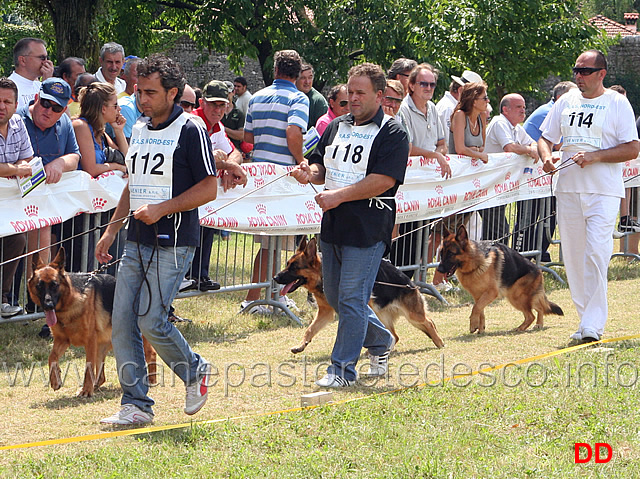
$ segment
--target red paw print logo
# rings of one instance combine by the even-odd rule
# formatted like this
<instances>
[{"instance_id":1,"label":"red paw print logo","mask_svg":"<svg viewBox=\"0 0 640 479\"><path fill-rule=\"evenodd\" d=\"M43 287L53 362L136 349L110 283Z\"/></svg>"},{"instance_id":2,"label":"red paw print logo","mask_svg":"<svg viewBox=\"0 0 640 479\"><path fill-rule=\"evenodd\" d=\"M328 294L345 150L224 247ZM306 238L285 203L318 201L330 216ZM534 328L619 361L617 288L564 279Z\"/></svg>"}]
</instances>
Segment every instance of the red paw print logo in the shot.
<instances>
[{"instance_id":1,"label":"red paw print logo","mask_svg":"<svg viewBox=\"0 0 640 479\"><path fill-rule=\"evenodd\" d=\"M94 210L103 210L107 202L107 200L103 198L94 198L92 201L92 205Z\"/></svg>"},{"instance_id":2,"label":"red paw print logo","mask_svg":"<svg viewBox=\"0 0 640 479\"><path fill-rule=\"evenodd\" d=\"M305 205L308 211L314 211L315 209L315 202L311 200L307 200L305 203Z\"/></svg>"},{"instance_id":3,"label":"red paw print logo","mask_svg":"<svg viewBox=\"0 0 640 479\"><path fill-rule=\"evenodd\" d=\"M438 195L442 195L443 193L443 189L441 185L436 185L435 190Z\"/></svg>"},{"instance_id":4,"label":"red paw print logo","mask_svg":"<svg viewBox=\"0 0 640 479\"><path fill-rule=\"evenodd\" d=\"M537 169L539 175L541 175L545 174L544 170L542 166L538 166Z\"/></svg>"},{"instance_id":5,"label":"red paw print logo","mask_svg":"<svg viewBox=\"0 0 640 479\"><path fill-rule=\"evenodd\" d=\"M478 166L479 162L479 160L474 158L472 158L471 161L471 165L474 167Z\"/></svg>"},{"instance_id":6,"label":"red paw print logo","mask_svg":"<svg viewBox=\"0 0 640 479\"><path fill-rule=\"evenodd\" d=\"M263 215L267 213L267 209L266 205L263 204L259 204L255 206L258 213Z\"/></svg>"},{"instance_id":7,"label":"red paw print logo","mask_svg":"<svg viewBox=\"0 0 640 479\"><path fill-rule=\"evenodd\" d=\"M473 185L477 188L480 188L481 184L480 180L478 178L474 178L472 181Z\"/></svg>"},{"instance_id":8,"label":"red paw print logo","mask_svg":"<svg viewBox=\"0 0 640 479\"><path fill-rule=\"evenodd\" d=\"M625 167L629 167L631 163L631 161L626 161L625 163Z\"/></svg>"},{"instance_id":9,"label":"red paw print logo","mask_svg":"<svg viewBox=\"0 0 640 479\"><path fill-rule=\"evenodd\" d=\"M254 186L257 188L264 186L265 182L263 178L254 178Z\"/></svg>"},{"instance_id":10,"label":"red paw print logo","mask_svg":"<svg viewBox=\"0 0 640 479\"><path fill-rule=\"evenodd\" d=\"M403 192L398 191L396 195L396 199L402 201L404 200L404 196Z\"/></svg>"},{"instance_id":11,"label":"red paw print logo","mask_svg":"<svg viewBox=\"0 0 640 479\"><path fill-rule=\"evenodd\" d=\"M511 173L509 172L508 171L505 175L505 181L509 181L511 177Z\"/></svg>"},{"instance_id":12,"label":"red paw print logo","mask_svg":"<svg viewBox=\"0 0 640 479\"><path fill-rule=\"evenodd\" d=\"M215 209L211 206L205 206L204 208L207 213L212 213L214 210Z\"/></svg>"},{"instance_id":13,"label":"red paw print logo","mask_svg":"<svg viewBox=\"0 0 640 479\"><path fill-rule=\"evenodd\" d=\"M437 173L441 173L442 170L440 165L438 164L435 169L435 170Z\"/></svg>"},{"instance_id":14,"label":"red paw print logo","mask_svg":"<svg viewBox=\"0 0 640 479\"><path fill-rule=\"evenodd\" d=\"M38 216L38 214L39 210L37 206L33 205L28 205L24 210L26 215L30 217L34 217Z\"/></svg>"}]
</instances>

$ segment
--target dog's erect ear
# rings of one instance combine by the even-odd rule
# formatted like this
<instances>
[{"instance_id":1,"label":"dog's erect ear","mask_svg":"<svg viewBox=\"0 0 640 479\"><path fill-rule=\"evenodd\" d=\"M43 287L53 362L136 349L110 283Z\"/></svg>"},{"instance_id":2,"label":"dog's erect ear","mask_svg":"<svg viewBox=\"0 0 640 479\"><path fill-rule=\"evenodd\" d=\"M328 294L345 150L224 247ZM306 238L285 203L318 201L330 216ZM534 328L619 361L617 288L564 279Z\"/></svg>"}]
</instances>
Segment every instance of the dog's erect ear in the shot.
<instances>
[{"instance_id":1,"label":"dog's erect ear","mask_svg":"<svg viewBox=\"0 0 640 479\"><path fill-rule=\"evenodd\" d=\"M461 225L457 230L456 239L459 242L464 242L468 241L468 234L465 226Z\"/></svg>"},{"instance_id":2,"label":"dog's erect ear","mask_svg":"<svg viewBox=\"0 0 640 479\"><path fill-rule=\"evenodd\" d=\"M32 256L32 261L33 271L35 274L35 271L45 266L41 259L39 253L34 253Z\"/></svg>"},{"instance_id":3,"label":"dog's erect ear","mask_svg":"<svg viewBox=\"0 0 640 479\"><path fill-rule=\"evenodd\" d=\"M297 248L298 252L304 252L307 246L307 239L306 235L304 236L303 236Z\"/></svg>"},{"instance_id":4,"label":"dog's erect ear","mask_svg":"<svg viewBox=\"0 0 640 479\"><path fill-rule=\"evenodd\" d=\"M66 258L65 251L64 247L60 247L57 254L53 261L52 260L51 266L59 270L59 271L63 271L65 266L65 262Z\"/></svg>"},{"instance_id":5,"label":"dog's erect ear","mask_svg":"<svg viewBox=\"0 0 640 479\"><path fill-rule=\"evenodd\" d=\"M306 249L305 252L306 255L311 257L314 258L317 256L317 242L315 237L309 241Z\"/></svg>"},{"instance_id":6,"label":"dog's erect ear","mask_svg":"<svg viewBox=\"0 0 640 479\"><path fill-rule=\"evenodd\" d=\"M442 232L442 237L445 238L449 236L451 234L445 225L443 223Z\"/></svg>"}]
</instances>

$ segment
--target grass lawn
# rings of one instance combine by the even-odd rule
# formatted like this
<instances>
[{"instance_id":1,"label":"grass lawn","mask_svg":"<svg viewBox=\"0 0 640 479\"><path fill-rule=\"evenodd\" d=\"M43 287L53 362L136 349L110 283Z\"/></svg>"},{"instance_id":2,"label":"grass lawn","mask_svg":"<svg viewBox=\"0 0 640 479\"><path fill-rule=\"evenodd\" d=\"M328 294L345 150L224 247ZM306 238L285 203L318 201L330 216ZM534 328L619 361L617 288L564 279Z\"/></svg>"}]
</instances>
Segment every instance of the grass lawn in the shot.
<instances>
[{"instance_id":1,"label":"grass lawn","mask_svg":"<svg viewBox=\"0 0 640 479\"><path fill-rule=\"evenodd\" d=\"M91 473L95 478L222 477L356 477L495 478L640 477L640 414L638 406L638 339L609 343L473 376L463 374L565 348L579 321L567 290L547 280L548 296L565 310L565 317L547 316L544 329L514 334L523 317L503 300L487 307L487 332L481 336L468 334L469 296L464 292L448 296L454 306L446 308L430 300L431 316L447 346L440 350L425 336L402 319L396 327L401 339L391 356L389 377L372 382L363 381L357 387L332 392L337 404L306 410L263 416L259 414L299 407L301 395L319 390L312 382L324 373L335 335L335 323L321 332L300 356L288 351L299 342L303 331L281 317L237 316L242 291L180 300L175 303L179 315L193 319L193 323L178 325L194 349L214 364L217 372L207 405L193 420L198 421L243 417L238 419L147 434L0 452L0 477L81 477ZM75 398L84 364L84 351L73 348L67 352L61 369L68 372L64 386L54 393L47 385L46 363L51 344L35 336L41 323L0 325L0 446L114 431L97 423L119 409L120 393L113 356L107 357L107 383L90 399ZM610 314L605 338L638 334L638 266L615 258L610 271ZM166 370L160 385L150 392L155 401L155 426L186 423L183 385ZM574 464L574 443L610 443L614 457L607 463ZM305 303L306 291L293 293L307 324L314 313ZM464 375L450 381L441 380L456 374ZM395 392L399 387L424 384Z\"/></svg>"}]
</instances>

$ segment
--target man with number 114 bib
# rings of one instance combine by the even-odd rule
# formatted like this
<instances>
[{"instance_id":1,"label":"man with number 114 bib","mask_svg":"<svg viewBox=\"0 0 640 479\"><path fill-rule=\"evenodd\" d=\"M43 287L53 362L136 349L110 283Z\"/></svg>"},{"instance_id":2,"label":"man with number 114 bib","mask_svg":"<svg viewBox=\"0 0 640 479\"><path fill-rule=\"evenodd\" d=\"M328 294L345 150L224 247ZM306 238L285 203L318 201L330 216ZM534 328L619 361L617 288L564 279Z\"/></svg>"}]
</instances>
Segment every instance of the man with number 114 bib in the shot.
<instances>
[{"instance_id":1,"label":"man with number 114 bib","mask_svg":"<svg viewBox=\"0 0 640 479\"><path fill-rule=\"evenodd\" d=\"M578 88L571 90L560 97L554 105L541 126L542 135L538 141L539 153L547 172L556 170L551 155L552 145L562 142L562 162L558 172L555 193L558 209L558 222L561 238L562 252L571 294L580 319L579 329L570 337L575 340L589 342L601 340L608 314L607 297L607 269L613 249L613 231L621 198L625 197L621 163L636 158L639 146L633 110L626 97L604 87L603 82L607 72L606 56L596 50L590 50L581 54L576 61L573 71Z\"/></svg>"},{"instance_id":2,"label":"man with number 114 bib","mask_svg":"<svg viewBox=\"0 0 640 479\"><path fill-rule=\"evenodd\" d=\"M327 127L317 147L309 158L310 165L304 161L291 174L302 183L324 184L326 189L316 195L316 201L323 210L321 229L321 249L323 257L323 288L328 301L338 314L339 320L337 335L326 376L315 383L322 387L341 387L353 385L357 378L356 363L363 347L369 351L370 365L366 375L383 376L387 371L388 354L392 344L392 336L376 316L368 303L382 257L390 249L392 229L395 223L395 193L404 179L409 151L408 135L397 121L384 113L381 104L386 88L385 74L379 66L367 63L351 67L347 84L350 113L334 119Z\"/></svg>"}]
</instances>

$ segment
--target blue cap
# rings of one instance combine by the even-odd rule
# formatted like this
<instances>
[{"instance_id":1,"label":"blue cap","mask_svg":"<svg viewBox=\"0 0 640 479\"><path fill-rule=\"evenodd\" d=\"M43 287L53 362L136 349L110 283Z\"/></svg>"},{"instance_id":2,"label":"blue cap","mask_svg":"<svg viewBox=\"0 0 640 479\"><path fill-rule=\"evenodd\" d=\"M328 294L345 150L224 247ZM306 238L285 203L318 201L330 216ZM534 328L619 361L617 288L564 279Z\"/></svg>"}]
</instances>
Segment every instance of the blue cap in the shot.
<instances>
[{"instance_id":1,"label":"blue cap","mask_svg":"<svg viewBox=\"0 0 640 479\"><path fill-rule=\"evenodd\" d=\"M71 88L62 78L52 77L43 81L41 85L41 89L38 97L54 101L59 105L63 107L67 106L71 97Z\"/></svg>"}]
</instances>

